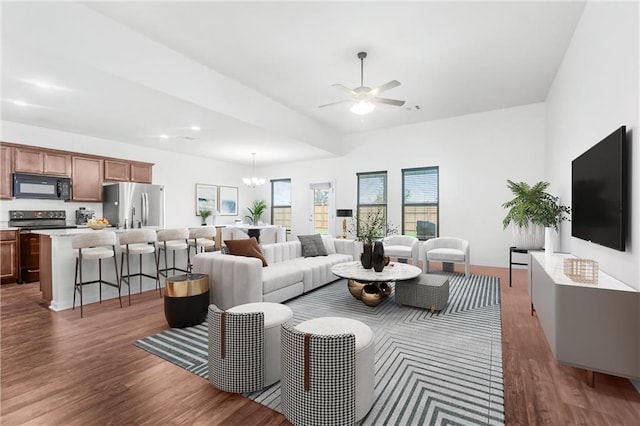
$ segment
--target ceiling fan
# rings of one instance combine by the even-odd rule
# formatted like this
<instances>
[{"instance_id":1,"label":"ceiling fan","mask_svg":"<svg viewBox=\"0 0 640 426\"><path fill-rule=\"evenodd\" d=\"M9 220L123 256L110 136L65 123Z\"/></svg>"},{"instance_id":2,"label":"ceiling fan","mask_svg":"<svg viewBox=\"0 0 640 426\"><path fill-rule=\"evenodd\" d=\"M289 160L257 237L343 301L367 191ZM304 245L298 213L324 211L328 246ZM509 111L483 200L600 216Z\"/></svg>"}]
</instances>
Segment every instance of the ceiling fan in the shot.
<instances>
[{"instance_id":1,"label":"ceiling fan","mask_svg":"<svg viewBox=\"0 0 640 426\"><path fill-rule=\"evenodd\" d=\"M378 97L378 94L396 87L402 84L396 80L392 80L378 87L373 89L363 85L363 61L367 56L367 52L359 52L357 55L361 62L361 85L353 90L341 84L333 84L334 87L348 94L352 98L318 106L321 108L338 104L350 102L356 102L349 110L359 115L364 115L374 110L376 104L384 104L396 106L400 106L404 105L405 101Z\"/></svg>"}]
</instances>

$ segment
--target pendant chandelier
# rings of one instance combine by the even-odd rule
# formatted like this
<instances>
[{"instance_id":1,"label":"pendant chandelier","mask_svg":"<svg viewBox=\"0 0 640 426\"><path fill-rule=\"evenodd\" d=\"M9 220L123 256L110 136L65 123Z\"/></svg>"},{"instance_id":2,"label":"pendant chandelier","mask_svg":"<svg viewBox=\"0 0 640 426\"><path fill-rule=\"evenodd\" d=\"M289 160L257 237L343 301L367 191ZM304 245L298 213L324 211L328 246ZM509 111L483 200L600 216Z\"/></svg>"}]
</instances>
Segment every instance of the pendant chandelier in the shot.
<instances>
[{"instance_id":1,"label":"pendant chandelier","mask_svg":"<svg viewBox=\"0 0 640 426\"><path fill-rule=\"evenodd\" d=\"M256 153L252 153L253 159L252 173L252 177L248 178L243 178L243 180L244 184L250 187L254 188L258 186L264 185L266 181L264 178L260 178L256 177L255 170L255 157Z\"/></svg>"}]
</instances>

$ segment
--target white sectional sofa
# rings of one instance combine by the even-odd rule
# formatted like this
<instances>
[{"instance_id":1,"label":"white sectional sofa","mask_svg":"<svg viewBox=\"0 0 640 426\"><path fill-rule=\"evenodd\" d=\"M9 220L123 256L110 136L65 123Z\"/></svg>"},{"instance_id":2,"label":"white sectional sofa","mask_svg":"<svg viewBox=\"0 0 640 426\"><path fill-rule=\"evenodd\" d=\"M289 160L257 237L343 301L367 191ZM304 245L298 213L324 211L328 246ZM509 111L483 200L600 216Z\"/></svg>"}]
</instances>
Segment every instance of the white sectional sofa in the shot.
<instances>
[{"instance_id":1,"label":"white sectional sofa","mask_svg":"<svg viewBox=\"0 0 640 426\"><path fill-rule=\"evenodd\" d=\"M302 247L300 241L294 241L262 245L262 249L268 266L263 267L261 260L256 258L223 254L219 252L198 254L193 261L193 272L209 274L210 301L222 309L228 309L241 304L255 302L282 302L334 281L339 278L330 272L333 265L359 259L362 245L352 240L330 238L325 241L325 246L333 244L336 253L314 257L302 257Z\"/></svg>"}]
</instances>

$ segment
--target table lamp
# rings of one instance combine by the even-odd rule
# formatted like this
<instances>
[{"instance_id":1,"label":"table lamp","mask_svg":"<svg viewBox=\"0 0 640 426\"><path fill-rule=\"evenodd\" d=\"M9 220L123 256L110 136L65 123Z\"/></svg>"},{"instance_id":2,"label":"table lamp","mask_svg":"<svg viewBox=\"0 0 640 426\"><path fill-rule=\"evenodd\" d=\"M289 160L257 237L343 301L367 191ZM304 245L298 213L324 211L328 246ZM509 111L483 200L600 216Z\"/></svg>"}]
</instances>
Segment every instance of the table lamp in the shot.
<instances>
[{"instance_id":1,"label":"table lamp","mask_svg":"<svg viewBox=\"0 0 640 426\"><path fill-rule=\"evenodd\" d=\"M342 217L343 219L342 225L343 231L342 239L346 239L347 235L347 219L345 218L352 217L353 213L351 209L337 209L336 212L336 217Z\"/></svg>"}]
</instances>

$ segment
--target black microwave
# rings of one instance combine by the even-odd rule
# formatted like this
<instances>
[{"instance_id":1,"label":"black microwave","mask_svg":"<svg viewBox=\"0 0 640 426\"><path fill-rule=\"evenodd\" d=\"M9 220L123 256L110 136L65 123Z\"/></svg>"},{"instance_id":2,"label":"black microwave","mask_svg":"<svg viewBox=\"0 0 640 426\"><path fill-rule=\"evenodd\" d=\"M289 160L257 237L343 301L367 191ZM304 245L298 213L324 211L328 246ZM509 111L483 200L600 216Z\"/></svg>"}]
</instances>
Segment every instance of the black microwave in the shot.
<instances>
[{"instance_id":1,"label":"black microwave","mask_svg":"<svg viewBox=\"0 0 640 426\"><path fill-rule=\"evenodd\" d=\"M71 178L59 177L13 173L13 195L15 198L32 199L50 199L68 201L71 199Z\"/></svg>"}]
</instances>

